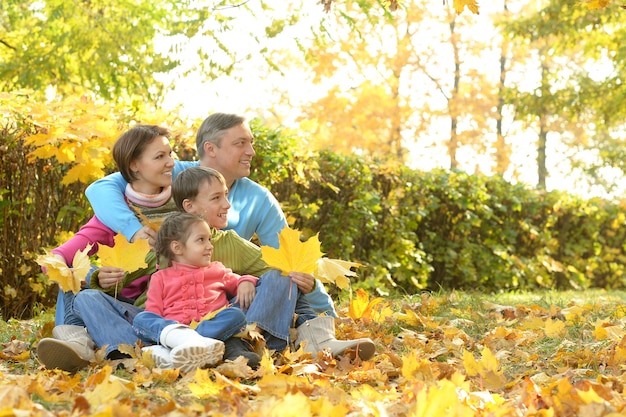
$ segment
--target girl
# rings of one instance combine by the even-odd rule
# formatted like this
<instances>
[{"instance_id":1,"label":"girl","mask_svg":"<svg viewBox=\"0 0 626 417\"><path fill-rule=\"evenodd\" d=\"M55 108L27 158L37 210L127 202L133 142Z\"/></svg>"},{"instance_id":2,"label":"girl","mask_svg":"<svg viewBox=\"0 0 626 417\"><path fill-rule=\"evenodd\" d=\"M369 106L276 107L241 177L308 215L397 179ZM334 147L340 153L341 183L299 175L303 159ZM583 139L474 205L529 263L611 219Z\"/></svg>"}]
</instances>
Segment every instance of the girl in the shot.
<instances>
[{"instance_id":1,"label":"girl","mask_svg":"<svg viewBox=\"0 0 626 417\"><path fill-rule=\"evenodd\" d=\"M179 349L191 340L206 338L224 340L228 349L231 345L246 358L250 366L255 367L260 363L260 357L248 348L243 340L233 336L246 329L246 316L240 308L229 306L229 299L235 296L243 309L247 309L254 299L257 277L236 274L219 262L211 260L213 249L211 242L212 231L206 221L196 215L185 213L175 213L168 217L157 232L156 251L158 259L167 259L167 267L153 274L147 294L146 309L135 317L133 327L141 339L148 343L158 343L170 349L171 362L185 364L183 372L205 364L208 360L192 350ZM199 322L195 331L188 327L193 322ZM210 312L215 314L210 320L205 318Z\"/></svg>"}]
</instances>

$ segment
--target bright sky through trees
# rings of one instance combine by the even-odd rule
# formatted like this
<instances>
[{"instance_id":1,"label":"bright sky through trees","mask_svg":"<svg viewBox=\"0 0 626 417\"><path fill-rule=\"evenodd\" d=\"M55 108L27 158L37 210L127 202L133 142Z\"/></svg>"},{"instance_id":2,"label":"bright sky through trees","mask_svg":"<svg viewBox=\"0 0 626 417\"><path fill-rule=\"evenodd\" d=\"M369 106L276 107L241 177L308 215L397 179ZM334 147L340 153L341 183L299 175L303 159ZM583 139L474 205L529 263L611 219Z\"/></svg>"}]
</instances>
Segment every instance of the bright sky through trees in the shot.
<instances>
[{"instance_id":1,"label":"bright sky through trees","mask_svg":"<svg viewBox=\"0 0 626 417\"><path fill-rule=\"evenodd\" d=\"M271 70L259 52L263 48L273 49L290 48L294 57L300 54L292 40L298 38L303 44L310 35L309 26L315 26L325 15L320 6L314 2L304 1L302 6L290 3L284 7L267 12L256 10L254 15L234 9L220 11L236 19L234 25L243 29L237 35L222 39L228 50L234 52L238 58L238 63L230 76L223 76L211 81L202 80L202 74L192 72L184 78L175 79L175 89L167 95L165 106L171 108L179 105L183 114L193 118L203 118L213 111L240 112L264 118L272 123L278 122L294 128L302 106L323 96L327 87L313 85L310 75L298 65L279 67L283 74ZM535 132L527 133L515 124L505 127L510 132L518 132L510 137L513 148L512 161L517 168L510 174L509 179L534 185L537 181L536 167ZM551 172L546 184L548 189L560 189L578 192L584 195L595 194L603 195L599 191L578 189L575 177L561 175L570 169L565 150L558 143L547 149ZM406 163L415 168L427 170L447 165L448 159L445 146L436 142L429 144L423 141L417 144L406 144L412 152ZM502 6L499 1L481 5L481 15L469 14L465 16L475 26L463 35L479 39L488 39L495 35L490 15L497 12ZM460 151L458 157L461 167L468 172L491 173L491 156L471 150ZM268 39L265 35L265 26L274 19L284 17L300 7L301 22L276 38ZM520 85L527 85L529 91L537 87L540 74L531 69L523 71L517 70L507 75L522 81ZM206 47L206 39L197 38L179 55L189 64L181 70L194 66L198 59L195 55L196 46L202 44ZM432 138L441 137L446 128L442 125L442 132L432 131ZM496 66L484 65L484 72L492 71ZM221 60L219 50L210 59ZM485 50L486 55L499 52ZM448 4L440 7L452 7Z\"/></svg>"}]
</instances>

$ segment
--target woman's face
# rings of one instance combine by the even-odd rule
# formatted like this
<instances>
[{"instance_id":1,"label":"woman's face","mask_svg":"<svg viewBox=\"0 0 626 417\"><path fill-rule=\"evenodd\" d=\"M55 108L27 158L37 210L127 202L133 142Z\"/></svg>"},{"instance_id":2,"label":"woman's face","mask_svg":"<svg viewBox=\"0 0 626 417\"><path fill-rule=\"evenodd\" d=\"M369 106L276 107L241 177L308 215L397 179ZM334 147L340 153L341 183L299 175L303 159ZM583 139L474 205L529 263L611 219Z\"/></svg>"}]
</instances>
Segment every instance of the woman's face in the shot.
<instances>
[{"instance_id":1,"label":"woman's face","mask_svg":"<svg viewBox=\"0 0 626 417\"><path fill-rule=\"evenodd\" d=\"M138 179L131 183L133 190L146 194L158 194L164 188L172 185L172 172L174 165L174 160L171 155L172 151L169 141L165 136L157 136L152 141L144 150L140 156L131 162L130 167L135 173Z\"/></svg>"},{"instance_id":2,"label":"woman's face","mask_svg":"<svg viewBox=\"0 0 626 417\"><path fill-rule=\"evenodd\" d=\"M212 227L220 229L225 228L228 222L227 215L228 211L231 206L227 198L227 188L215 179L210 182L204 181L198 189L198 194L195 199L189 200L185 208L187 212L199 215Z\"/></svg>"}]
</instances>

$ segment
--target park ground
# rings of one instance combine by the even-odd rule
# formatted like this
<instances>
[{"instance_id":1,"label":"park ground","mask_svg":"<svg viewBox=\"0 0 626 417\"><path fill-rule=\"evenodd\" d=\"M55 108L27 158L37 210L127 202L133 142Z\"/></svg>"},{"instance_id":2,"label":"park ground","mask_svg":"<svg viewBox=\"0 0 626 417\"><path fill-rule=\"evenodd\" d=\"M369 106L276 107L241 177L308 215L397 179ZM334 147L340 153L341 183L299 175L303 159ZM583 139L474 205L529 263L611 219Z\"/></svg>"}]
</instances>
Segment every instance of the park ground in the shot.
<instances>
[{"instance_id":1,"label":"park ground","mask_svg":"<svg viewBox=\"0 0 626 417\"><path fill-rule=\"evenodd\" d=\"M313 358L300 350L265 356L259 369L254 372L243 363L232 362L182 375L176 370L161 370L135 346L126 348L132 358L119 361L106 361L98 351L96 363L76 374L47 369L37 360L36 345L41 338L49 337L53 324L53 311L44 311L33 319L0 321L0 416L141 416L156 415L179 416L423 416L618 416L626 412L625 378L623 371L626 364L625 293L618 291L588 290L560 292L552 291L491 294L445 291L400 297L376 297L360 291L339 304L340 317L336 322L339 338L371 337L377 345L377 353L370 361L361 362L350 357L334 358L321 354Z\"/></svg>"}]
</instances>

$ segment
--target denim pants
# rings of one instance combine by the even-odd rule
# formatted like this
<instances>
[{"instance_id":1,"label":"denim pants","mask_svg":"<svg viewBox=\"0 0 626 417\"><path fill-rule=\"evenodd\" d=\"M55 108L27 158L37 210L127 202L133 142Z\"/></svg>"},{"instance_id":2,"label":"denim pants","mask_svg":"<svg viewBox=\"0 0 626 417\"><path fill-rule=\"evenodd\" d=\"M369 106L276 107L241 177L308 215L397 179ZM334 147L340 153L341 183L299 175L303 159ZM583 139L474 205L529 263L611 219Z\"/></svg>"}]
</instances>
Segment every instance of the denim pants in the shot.
<instances>
[{"instance_id":1,"label":"denim pants","mask_svg":"<svg viewBox=\"0 0 626 417\"><path fill-rule=\"evenodd\" d=\"M138 338L133 329L132 324L135 317L142 309L131 304L120 301L99 290L87 289L78 293L74 298L73 306L74 314L82 320L84 325L98 347L108 345L106 349L106 355L118 349L119 344L135 345Z\"/></svg>"},{"instance_id":2,"label":"denim pants","mask_svg":"<svg viewBox=\"0 0 626 417\"><path fill-rule=\"evenodd\" d=\"M73 303L75 295L72 291L65 292L59 288L58 292L55 315L55 325L62 325L64 324L84 326L82 319L75 314L73 310ZM90 278L92 274L97 268L96 266L92 265L85 279L88 287L89 287Z\"/></svg>"},{"instance_id":3,"label":"denim pants","mask_svg":"<svg viewBox=\"0 0 626 417\"><path fill-rule=\"evenodd\" d=\"M298 316L298 321L303 322L309 319L317 317L316 313L288 276L282 276L278 270L272 270L261 276L257 284L255 297L246 314L248 324L254 323L265 332L266 346L271 350L283 350L290 341L289 334L295 312Z\"/></svg>"},{"instance_id":4,"label":"denim pants","mask_svg":"<svg viewBox=\"0 0 626 417\"><path fill-rule=\"evenodd\" d=\"M204 337L225 341L234 335L244 330L246 325L246 317L242 310L236 307L229 307L218 312L214 317L209 320L204 320L200 322L195 330L199 334ZM161 343L160 338L161 333L166 326L180 323L175 320L167 319L155 313L147 311L143 311L136 316L134 320L133 326L137 336L147 344Z\"/></svg>"}]
</instances>

